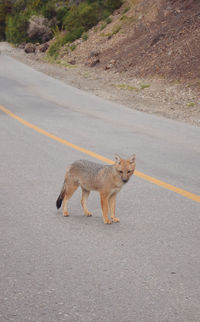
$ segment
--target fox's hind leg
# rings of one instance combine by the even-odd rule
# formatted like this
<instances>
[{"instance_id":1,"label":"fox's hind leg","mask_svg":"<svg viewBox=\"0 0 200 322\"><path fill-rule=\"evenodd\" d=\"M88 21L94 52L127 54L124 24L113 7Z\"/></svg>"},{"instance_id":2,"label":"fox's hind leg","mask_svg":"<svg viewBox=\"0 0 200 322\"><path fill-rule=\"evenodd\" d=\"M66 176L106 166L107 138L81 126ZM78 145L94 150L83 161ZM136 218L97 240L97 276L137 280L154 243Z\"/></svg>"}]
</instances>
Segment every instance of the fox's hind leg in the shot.
<instances>
[{"instance_id":1,"label":"fox's hind leg","mask_svg":"<svg viewBox=\"0 0 200 322\"><path fill-rule=\"evenodd\" d=\"M85 190L85 189L81 187L82 189L82 195L81 204L83 208L84 212L85 215L89 217L92 216L92 213L88 211L87 207L86 202L89 196L90 192L91 191Z\"/></svg>"},{"instance_id":2,"label":"fox's hind leg","mask_svg":"<svg viewBox=\"0 0 200 322\"><path fill-rule=\"evenodd\" d=\"M63 216L69 216L68 210L67 208L68 202L69 200L77 189L79 185L74 183L72 184L67 184L66 186L65 195L63 201Z\"/></svg>"}]
</instances>

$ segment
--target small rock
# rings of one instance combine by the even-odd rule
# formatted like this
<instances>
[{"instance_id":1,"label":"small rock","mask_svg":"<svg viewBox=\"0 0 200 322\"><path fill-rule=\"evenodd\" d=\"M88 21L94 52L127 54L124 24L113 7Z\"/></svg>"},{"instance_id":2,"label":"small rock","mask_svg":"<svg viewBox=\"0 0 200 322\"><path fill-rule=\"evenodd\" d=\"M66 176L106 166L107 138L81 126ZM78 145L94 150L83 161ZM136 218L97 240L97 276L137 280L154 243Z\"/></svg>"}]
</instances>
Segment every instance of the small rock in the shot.
<instances>
[{"instance_id":1,"label":"small rock","mask_svg":"<svg viewBox=\"0 0 200 322\"><path fill-rule=\"evenodd\" d=\"M116 62L115 58L114 60L113 58L110 62L110 64L113 64L113 66Z\"/></svg>"},{"instance_id":2,"label":"small rock","mask_svg":"<svg viewBox=\"0 0 200 322\"><path fill-rule=\"evenodd\" d=\"M93 67L96 66L99 62L100 64L100 59L98 58L93 60L89 63L90 68L91 67Z\"/></svg>"},{"instance_id":3,"label":"small rock","mask_svg":"<svg viewBox=\"0 0 200 322\"><path fill-rule=\"evenodd\" d=\"M27 43L24 49L25 52L28 53L34 53L36 50L36 45L35 45L31 43Z\"/></svg>"},{"instance_id":4,"label":"small rock","mask_svg":"<svg viewBox=\"0 0 200 322\"><path fill-rule=\"evenodd\" d=\"M45 44L41 44L39 47L39 51L42 52L46 52L46 51L49 47L49 43L43 43Z\"/></svg>"},{"instance_id":5,"label":"small rock","mask_svg":"<svg viewBox=\"0 0 200 322\"><path fill-rule=\"evenodd\" d=\"M68 61L69 64L74 65L76 64L76 60L74 59L72 59Z\"/></svg>"},{"instance_id":6,"label":"small rock","mask_svg":"<svg viewBox=\"0 0 200 322\"><path fill-rule=\"evenodd\" d=\"M114 66L116 63L117 62L113 59L105 66L105 70L108 70L112 68L113 66L114 68Z\"/></svg>"},{"instance_id":7,"label":"small rock","mask_svg":"<svg viewBox=\"0 0 200 322\"><path fill-rule=\"evenodd\" d=\"M100 52L98 50L94 51L96 50L90 52L88 57L90 58L99 56Z\"/></svg>"},{"instance_id":8,"label":"small rock","mask_svg":"<svg viewBox=\"0 0 200 322\"><path fill-rule=\"evenodd\" d=\"M120 9L117 9L119 10L115 10L113 13L113 16L119 15L120 13Z\"/></svg>"},{"instance_id":9,"label":"small rock","mask_svg":"<svg viewBox=\"0 0 200 322\"><path fill-rule=\"evenodd\" d=\"M111 64L109 64L105 66L105 70L108 70L112 68L114 66Z\"/></svg>"},{"instance_id":10,"label":"small rock","mask_svg":"<svg viewBox=\"0 0 200 322\"><path fill-rule=\"evenodd\" d=\"M26 43L24 42L18 45L19 50L20 49L24 49L26 45Z\"/></svg>"}]
</instances>

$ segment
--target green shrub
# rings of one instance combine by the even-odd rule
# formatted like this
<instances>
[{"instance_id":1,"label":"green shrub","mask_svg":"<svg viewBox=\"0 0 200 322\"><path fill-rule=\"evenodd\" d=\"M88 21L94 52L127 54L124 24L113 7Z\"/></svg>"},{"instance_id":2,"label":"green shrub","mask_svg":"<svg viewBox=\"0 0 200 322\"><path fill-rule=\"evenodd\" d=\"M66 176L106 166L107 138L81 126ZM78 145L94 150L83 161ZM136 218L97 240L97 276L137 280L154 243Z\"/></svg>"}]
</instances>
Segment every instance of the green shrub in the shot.
<instances>
[{"instance_id":1,"label":"green shrub","mask_svg":"<svg viewBox=\"0 0 200 322\"><path fill-rule=\"evenodd\" d=\"M25 14L22 12L17 15L13 16L8 16L7 20L6 33L6 37L7 41L17 44L22 42L26 42L30 40L29 39L27 32L28 27L29 23L29 16Z\"/></svg>"},{"instance_id":2,"label":"green shrub","mask_svg":"<svg viewBox=\"0 0 200 322\"><path fill-rule=\"evenodd\" d=\"M62 42L61 39L58 39L56 40L50 45L48 50L47 55L53 58L53 59L57 59L59 54L59 51L62 46Z\"/></svg>"},{"instance_id":3,"label":"green shrub","mask_svg":"<svg viewBox=\"0 0 200 322\"><path fill-rule=\"evenodd\" d=\"M101 17L100 21L101 19L105 20L106 19L110 16L111 13L112 12L106 9L104 9L101 16L99 17Z\"/></svg>"},{"instance_id":4,"label":"green shrub","mask_svg":"<svg viewBox=\"0 0 200 322\"><path fill-rule=\"evenodd\" d=\"M70 32L67 33L63 38L63 44L67 43L68 42L72 42L81 37L81 36L85 30L84 28L80 26L81 27L79 27L75 29Z\"/></svg>"},{"instance_id":5,"label":"green shrub","mask_svg":"<svg viewBox=\"0 0 200 322\"><path fill-rule=\"evenodd\" d=\"M69 31L73 31L80 28L81 27L86 31L93 26L98 23L98 17L97 12L95 6L89 4L84 2L85 3L82 3L78 6L72 6L69 11L68 14L65 19L64 24L65 28Z\"/></svg>"},{"instance_id":6,"label":"green shrub","mask_svg":"<svg viewBox=\"0 0 200 322\"><path fill-rule=\"evenodd\" d=\"M123 1L121 0L106 0L104 6L105 4L105 8L110 11L111 14L115 9L117 9L122 5Z\"/></svg>"},{"instance_id":7,"label":"green shrub","mask_svg":"<svg viewBox=\"0 0 200 322\"><path fill-rule=\"evenodd\" d=\"M29 6L30 6L32 10L34 10L39 13L40 11L41 13L42 7L43 9L46 5L48 7L52 5L53 3L53 1L49 0L28 0L26 1L28 5Z\"/></svg>"},{"instance_id":8,"label":"green shrub","mask_svg":"<svg viewBox=\"0 0 200 322\"><path fill-rule=\"evenodd\" d=\"M3 40L5 40L5 36L6 20L7 19L6 17L11 13L12 7L12 2L9 0L6 0L2 1L4 2L0 1L0 41Z\"/></svg>"},{"instance_id":9,"label":"green shrub","mask_svg":"<svg viewBox=\"0 0 200 322\"><path fill-rule=\"evenodd\" d=\"M6 20L6 39L10 42L17 43L26 42L32 40L28 36L28 31L29 21L30 17L42 15L48 19L51 19L56 16L55 1L53 0L17 0L16 2L12 1L13 4L11 13L9 15Z\"/></svg>"},{"instance_id":10,"label":"green shrub","mask_svg":"<svg viewBox=\"0 0 200 322\"><path fill-rule=\"evenodd\" d=\"M16 0L13 5L12 9L12 13L13 15L17 13L19 13L23 11L27 8L28 4L28 1L26 0Z\"/></svg>"},{"instance_id":11,"label":"green shrub","mask_svg":"<svg viewBox=\"0 0 200 322\"><path fill-rule=\"evenodd\" d=\"M81 3L77 6L72 6L69 10L67 14L64 18L64 28L67 32L62 41L63 43L64 44L68 42L72 42L77 39L81 37L81 35L93 26L98 23L98 12L96 6L88 3L86 2L82 2L84 3ZM82 39L86 40L86 33Z\"/></svg>"},{"instance_id":12,"label":"green shrub","mask_svg":"<svg viewBox=\"0 0 200 322\"><path fill-rule=\"evenodd\" d=\"M56 14L56 19L58 27L61 29L63 28L64 20L67 15L69 11L69 8L67 7L61 7L57 9Z\"/></svg>"},{"instance_id":13,"label":"green shrub","mask_svg":"<svg viewBox=\"0 0 200 322\"><path fill-rule=\"evenodd\" d=\"M51 30L57 25L60 30L65 30L66 34L62 38L62 40L58 39L50 46L50 52L54 56L59 47L68 42L72 42L98 23L102 19L106 19L105 25L111 22L109 15L116 9L120 7L123 1L121 0L88 0L82 1L77 5L72 5L78 1L37 0L4 0L3 3L11 2L12 6L12 9L6 21L6 36L8 41L18 43L30 40L27 34L29 19L33 16L39 16L41 15L48 19L48 26L50 26ZM1 11L1 3L0 5L0 36L2 39L3 29L1 22L2 18Z\"/></svg>"},{"instance_id":14,"label":"green shrub","mask_svg":"<svg viewBox=\"0 0 200 322\"><path fill-rule=\"evenodd\" d=\"M84 30L80 27L80 28L73 31L74 32L69 32L63 36L62 37L59 33L56 37L56 40L49 46L48 53L47 52L48 56L49 56L55 59L57 59L59 55L59 52L62 46L67 43L70 43L79 38L80 38Z\"/></svg>"},{"instance_id":15,"label":"green shrub","mask_svg":"<svg viewBox=\"0 0 200 322\"><path fill-rule=\"evenodd\" d=\"M40 11L39 10L40 14L41 14L46 18L49 20L54 18L55 16L56 18L56 9L54 3L50 2L46 3L48 4L43 5Z\"/></svg>"}]
</instances>

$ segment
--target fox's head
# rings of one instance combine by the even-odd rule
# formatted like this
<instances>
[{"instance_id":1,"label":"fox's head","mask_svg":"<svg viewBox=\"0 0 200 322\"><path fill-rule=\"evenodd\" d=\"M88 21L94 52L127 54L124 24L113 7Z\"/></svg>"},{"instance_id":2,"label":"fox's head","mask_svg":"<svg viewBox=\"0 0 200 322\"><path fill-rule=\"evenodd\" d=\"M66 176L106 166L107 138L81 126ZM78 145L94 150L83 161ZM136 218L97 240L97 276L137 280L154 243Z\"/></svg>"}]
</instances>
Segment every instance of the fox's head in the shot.
<instances>
[{"instance_id":1,"label":"fox's head","mask_svg":"<svg viewBox=\"0 0 200 322\"><path fill-rule=\"evenodd\" d=\"M134 155L130 156L126 161L126 159L122 159L119 155L115 154L115 168L122 181L125 183L128 182L129 178L133 175L135 169L136 163L136 156Z\"/></svg>"}]
</instances>

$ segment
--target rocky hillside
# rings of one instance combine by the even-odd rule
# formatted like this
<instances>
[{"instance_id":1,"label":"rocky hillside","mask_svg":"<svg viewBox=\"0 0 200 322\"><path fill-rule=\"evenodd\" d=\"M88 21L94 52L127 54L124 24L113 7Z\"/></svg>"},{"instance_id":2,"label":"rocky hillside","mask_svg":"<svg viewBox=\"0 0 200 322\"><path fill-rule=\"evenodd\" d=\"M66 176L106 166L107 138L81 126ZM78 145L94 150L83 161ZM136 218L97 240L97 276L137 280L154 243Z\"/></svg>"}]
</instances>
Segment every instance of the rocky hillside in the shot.
<instances>
[{"instance_id":1,"label":"rocky hillside","mask_svg":"<svg viewBox=\"0 0 200 322\"><path fill-rule=\"evenodd\" d=\"M126 73L127 77L152 78L161 78L177 82L183 82L194 88L200 89L200 0L104 0L68 0L64 1L48 0L44 1L40 0L5 0L0 6L0 39L5 39L11 43L20 44L30 42L35 44L26 46L26 52L37 52L36 44L49 42L37 49L43 52L49 47L47 55L52 61L60 61L66 63L86 65L104 70L112 70L117 73Z\"/></svg>"},{"instance_id":2,"label":"rocky hillside","mask_svg":"<svg viewBox=\"0 0 200 322\"><path fill-rule=\"evenodd\" d=\"M125 72L129 77L152 78L157 77L178 82L186 81L191 86L200 89L200 0L126 0L120 9L115 10L112 16L91 29L85 36L73 43L70 51L68 44L61 48L59 59L74 64L84 64L101 69L107 70L111 69L116 72Z\"/></svg>"}]
</instances>

